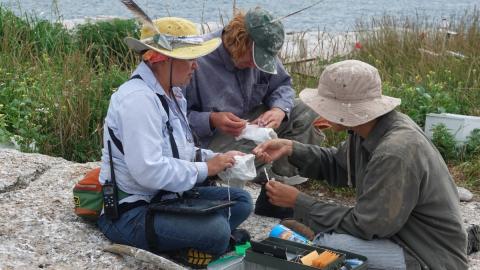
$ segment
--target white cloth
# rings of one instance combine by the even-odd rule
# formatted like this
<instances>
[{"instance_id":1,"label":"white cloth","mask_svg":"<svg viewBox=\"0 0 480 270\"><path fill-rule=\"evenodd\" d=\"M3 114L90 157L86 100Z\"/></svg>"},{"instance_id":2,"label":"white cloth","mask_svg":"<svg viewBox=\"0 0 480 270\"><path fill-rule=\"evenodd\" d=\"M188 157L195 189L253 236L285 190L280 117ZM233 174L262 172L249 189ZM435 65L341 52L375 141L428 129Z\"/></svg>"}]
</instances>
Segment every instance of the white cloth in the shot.
<instances>
[{"instance_id":1,"label":"white cloth","mask_svg":"<svg viewBox=\"0 0 480 270\"><path fill-rule=\"evenodd\" d=\"M239 136L235 137L236 140L245 139L254 141L256 144L260 144L268 140L278 138L277 134L276 133L272 128L266 128L257 126L259 125L247 124L245 128Z\"/></svg>"},{"instance_id":2,"label":"white cloth","mask_svg":"<svg viewBox=\"0 0 480 270\"><path fill-rule=\"evenodd\" d=\"M222 180L226 181L233 180L248 181L254 179L256 176L256 170L254 161L256 157L252 154L241 156L234 156L235 161L235 165L233 167L229 168L221 172L217 174Z\"/></svg>"}]
</instances>

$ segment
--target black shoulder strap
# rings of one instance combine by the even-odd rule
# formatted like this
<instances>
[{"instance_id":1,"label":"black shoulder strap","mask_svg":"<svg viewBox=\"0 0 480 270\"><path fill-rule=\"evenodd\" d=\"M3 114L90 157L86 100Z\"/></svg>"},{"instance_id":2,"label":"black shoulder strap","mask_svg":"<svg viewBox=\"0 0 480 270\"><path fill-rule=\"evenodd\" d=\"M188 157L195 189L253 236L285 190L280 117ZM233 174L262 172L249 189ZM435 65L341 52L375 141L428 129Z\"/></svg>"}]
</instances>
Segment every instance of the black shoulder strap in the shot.
<instances>
[{"instance_id":1,"label":"black shoulder strap","mask_svg":"<svg viewBox=\"0 0 480 270\"><path fill-rule=\"evenodd\" d=\"M138 74L135 75L131 77L130 77L128 81L132 80L133 79L138 79L143 80L143 78Z\"/></svg>"},{"instance_id":2,"label":"black shoulder strap","mask_svg":"<svg viewBox=\"0 0 480 270\"><path fill-rule=\"evenodd\" d=\"M174 139L173 133L173 129L169 121L170 118L168 102L167 101L163 95L157 94L157 95L161 102L163 107L167 114L168 119L166 123L169 136L170 144L171 144L172 152L173 157L179 159L179 155L178 148ZM109 134L118 150L124 155L123 146L121 142L114 134L113 130L109 127L108 126L108 130ZM137 79L143 80L141 76L137 74L133 76L128 80Z\"/></svg>"},{"instance_id":3,"label":"black shoulder strap","mask_svg":"<svg viewBox=\"0 0 480 270\"><path fill-rule=\"evenodd\" d=\"M121 142L115 135L113 131L110 127L108 127L108 131L110 136L113 141L113 142L119 151L124 155L123 146Z\"/></svg>"},{"instance_id":4,"label":"black shoulder strap","mask_svg":"<svg viewBox=\"0 0 480 270\"><path fill-rule=\"evenodd\" d=\"M173 157L179 159L179 154L178 149L176 143L174 139L173 133L173 129L171 125L170 124L169 119L170 114L169 113L169 108L168 103L164 96L157 93L157 95L161 102L163 107L167 114L168 119L166 123L167 129L169 134L169 138L172 150L172 153Z\"/></svg>"}]
</instances>

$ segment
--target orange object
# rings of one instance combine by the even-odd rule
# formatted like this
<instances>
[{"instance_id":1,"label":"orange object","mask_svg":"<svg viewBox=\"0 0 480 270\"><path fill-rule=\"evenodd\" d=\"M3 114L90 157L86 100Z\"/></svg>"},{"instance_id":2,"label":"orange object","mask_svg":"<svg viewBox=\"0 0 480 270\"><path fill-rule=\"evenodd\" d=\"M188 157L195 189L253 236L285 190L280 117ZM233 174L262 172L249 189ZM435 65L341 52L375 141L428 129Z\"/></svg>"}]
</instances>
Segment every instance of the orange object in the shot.
<instances>
[{"instance_id":1,"label":"orange object","mask_svg":"<svg viewBox=\"0 0 480 270\"><path fill-rule=\"evenodd\" d=\"M315 120L314 119L313 126L316 128L320 130L326 129L331 127L330 123L325 119L321 117L320 117Z\"/></svg>"},{"instance_id":2,"label":"orange object","mask_svg":"<svg viewBox=\"0 0 480 270\"><path fill-rule=\"evenodd\" d=\"M75 207L75 213L79 216L92 220L96 220L100 214L103 205L103 201L102 186L99 181L100 167L91 170L77 183L75 185L73 189L73 195Z\"/></svg>"},{"instance_id":3,"label":"orange object","mask_svg":"<svg viewBox=\"0 0 480 270\"><path fill-rule=\"evenodd\" d=\"M317 251L315 250L304 256L300 259L303 264L308 266L312 266L313 262L319 255Z\"/></svg>"},{"instance_id":4,"label":"orange object","mask_svg":"<svg viewBox=\"0 0 480 270\"><path fill-rule=\"evenodd\" d=\"M143 60L150 62L152 64L159 62L166 61L167 61L169 57L152 50L149 50L143 54Z\"/></svg>"},{"instance_id":5,"label":"orange object","mask_svg":"<svg viewBox=\"0 0 480 270\"><path fill-rule=\"evenodd\" d=\"M331 251L324 251L315 259L313 260L312 265L312 266L318 268L323 269L325 268L336 260L337 260L339 256L335 253Z\"/></svg>"}]
</instances>

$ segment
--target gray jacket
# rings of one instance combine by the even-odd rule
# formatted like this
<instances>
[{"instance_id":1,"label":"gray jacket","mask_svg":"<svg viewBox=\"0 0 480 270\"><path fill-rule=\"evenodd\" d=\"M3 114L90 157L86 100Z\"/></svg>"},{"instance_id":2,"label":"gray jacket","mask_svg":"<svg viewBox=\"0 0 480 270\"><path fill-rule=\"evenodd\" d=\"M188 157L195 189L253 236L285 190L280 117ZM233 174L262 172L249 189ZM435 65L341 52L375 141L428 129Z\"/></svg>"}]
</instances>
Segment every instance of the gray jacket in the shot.
<instances>
[{"instance_id":1,"label":"gray jacket","mask_svg":"<svg viewBox=\"0 0 480 270\"><path fill-rule=\"evenodd\" d=\"M427 139L422 131L408 116L395 111L380 117L366 140L353 133L350 142L341 144L339 148L325 148L294 142L293 154L288 158L291 163L299 168L300 175L316 179L324 179L335 186L345 186L347 182L347 149L350 149L350 162L351 180L356 188L356 204L353 208L318 201L302 192L297 199L295 207L295 217L310 227L316 232L331 232L344 233L367 240L378 238L389 238L403 247L407 255L416 257L424 269L467 269L466 244L466 235L463 228L459 208L459 200L455 185L441 156L432 143Z\"/></svg>"},{"instance_id":2,"label":"gray jacket","mask_svg":"<svg viewBox=\"0 0 480 270\"><path fill-rule=\"evenodd\" d=\"M243 118L256 107L263 104L270 108L277 107L283 110L288 117L293 106L294 91L291 85L291 78L277 58L277 75L271 75L254 68L239 69L235 67L230 55L221 44L214 52L198 59L198 68L195 72L190 83L186 88L185 96L188 104L188 118L193 130L198 136L202 146L206 147L216 132L211 128L209 120L210 112L231 112L239 117ZM220 37L222 30L210 35Z\"/></svg>"}]
</instances>

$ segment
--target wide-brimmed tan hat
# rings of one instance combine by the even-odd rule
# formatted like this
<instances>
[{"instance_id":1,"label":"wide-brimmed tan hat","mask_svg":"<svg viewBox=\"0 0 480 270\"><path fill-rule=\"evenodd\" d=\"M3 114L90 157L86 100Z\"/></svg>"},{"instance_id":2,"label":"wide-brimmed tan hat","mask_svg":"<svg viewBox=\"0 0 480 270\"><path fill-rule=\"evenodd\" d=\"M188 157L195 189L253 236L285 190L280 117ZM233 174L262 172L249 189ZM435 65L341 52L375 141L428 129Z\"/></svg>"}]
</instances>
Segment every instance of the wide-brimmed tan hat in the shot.
<instances>
[{"instance_id":1,"label":"wide-brimmed tan hat","mask_svg":"<svg viewBox=\"0 0 480 270\"><path fill-rule=\"evenodd\" d=\"M327 66L320 76L318 89L304 89L299 95L301 100L321 116L331 122L343 125L349 127L357 126L368 122L391 111L402 102L400 99L382 95L382 89L381 80L377 69L369 64L355 60L346 60Z\"/></svg>"},{"instance_id":2,"label":"wide-brimmed tan hat","mask_svg":"<svg viewBox=\"0 0 480 270\"><path fill-rule=\"evenodd\" d=\"M172 50L165 49L158 45L154 40L155 32L151 29L147 27L142 27L140 40L130 37L125 38L125 41L128 47L138 53L148 50L153 50L170 57L178 59L183 59L188 60L197 58L208 54L215 50L221 43L221 38L215 38L208 40L204 40L203 37L199 36L199 31L193 22L182 18L172 17L164 17L153 21L160 33L165 35L170 42L173 48Z\"/></svg>"}]
</instances>

